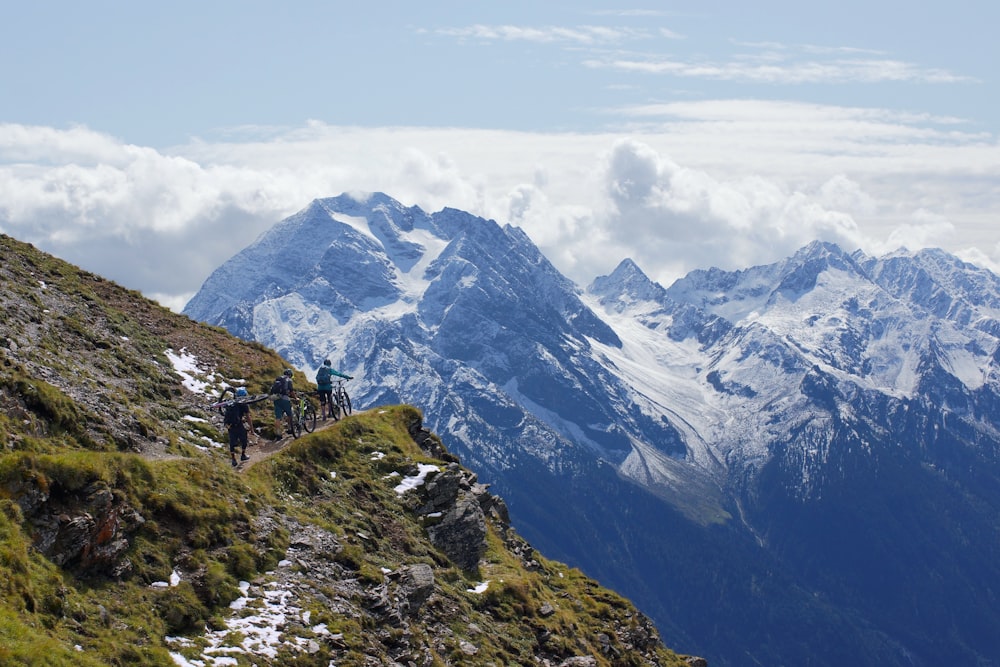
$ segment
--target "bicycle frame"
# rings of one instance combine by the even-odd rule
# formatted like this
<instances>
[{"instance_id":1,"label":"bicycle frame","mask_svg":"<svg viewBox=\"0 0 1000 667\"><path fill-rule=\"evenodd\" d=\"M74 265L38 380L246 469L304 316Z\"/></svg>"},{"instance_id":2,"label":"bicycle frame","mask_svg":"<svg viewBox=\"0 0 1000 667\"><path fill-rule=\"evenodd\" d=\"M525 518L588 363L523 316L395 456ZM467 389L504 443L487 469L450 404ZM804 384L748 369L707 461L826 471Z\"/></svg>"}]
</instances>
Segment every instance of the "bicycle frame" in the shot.
<instances>
[{"instance_id":1,"label":"bicycle frame","mask_svg":"<svg viewBox=\"0 0 1000 667\"><path fill-rule=\"evenodd\" d=\"M330 406L334 419L337 420L352 413L352 407L351 400L344 386L345 380L339 379L334 384L330 400Z\"/></svg>"},{"instance_id":2,"label":"bicycle frame","mask_svg":"<svg viewBox=\"0 0 1000 667\"><path fill-rule=\"evenodd\" d=\"M303 430L309 434L315 429L316 421L316 411L311 401L309 401L306 394L300 394L297 399L293 408L293 418L296 438Z\"/></svg>"}]
</instances>

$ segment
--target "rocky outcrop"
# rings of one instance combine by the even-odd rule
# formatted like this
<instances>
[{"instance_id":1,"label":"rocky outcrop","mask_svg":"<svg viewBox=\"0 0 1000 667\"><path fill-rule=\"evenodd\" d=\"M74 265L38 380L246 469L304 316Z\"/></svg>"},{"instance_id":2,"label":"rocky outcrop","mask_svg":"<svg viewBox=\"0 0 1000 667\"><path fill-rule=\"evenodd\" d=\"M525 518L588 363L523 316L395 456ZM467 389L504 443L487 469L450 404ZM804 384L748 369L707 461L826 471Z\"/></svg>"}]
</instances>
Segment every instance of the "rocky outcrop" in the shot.
<instances>
[{"instance_id":1,"label":"rocky outcrop","mask_svg":"<svg viewBox=\"0 0 1000 667\"><path fill-rule=\"evenodd\" d=\"M435 546L446 554L451 561L464 570L474 570L485 550L487 530L485 514L477 496L482 494L474 492L476 476L454 463L449 463L443 471L429 474L426 483L413 492L420 498L420 504L414 511L425 518L429 539Z\"/></svg>"},{"instance_id":2,"label":"rocky outcrop","mask_svg":"<svg viewBox=\"0 0 1000 667\"><path fill-rule=\"evenodd\" d=\"M407 426L408 432L420 449L432 457L449 462L459 462L458 457L448 452L439 438L424 427L422 417L417 413L410 421Z\"/></svg>"},{"instance_id":3,"label":"rocky outcrop","mask_svg":"<svg viewBox=\"0 0 1000 667\"><path fill-rule=\"evenodd\" d=\"M35 479L26 482L15 496L32 531L33 543L36 549L54 563L80 575L101 575L119 579L131 574L132 564L126 556L131 538L145 522L144 518L121 497L102 483L96 482L78 491L66 492L57 486L49 487Z\"/></svg>"},{"instance_id":4,"label":"rocky outcrop","mask_svg":"<svg viewBox=\"0 0 1000 667\"><path fill-rule=\"evenodd\" d=\"M413 512L423 517L430 541L445 553L452 562L466 570L474 569L486 548L487 518L505 533L510 525L509 513L504 501L488 492L488 486L478 483L476 475L462 468L455 457L446 451L438 438L424 428L420 419L415 418L408 426L409 433L426 454L449 462L443 470L428 475L427 482L413 491L419 500Z\"/></svg>"},{"instance_id":5,"label":"rocky outcrop","mask_svg":"<svg viewBox=\"0 0 1000 667\"><path fill-rule=\"evenodd\" d=\"M453 563L466 570L474 569L486 548L487 519L491 520L505 535L510 525L509 513L504 500L490 493L487 485L478 483L476 475L461 467L453 455L448 453L437 438L423 427L420 419L414 419L409 426L409 432L421 449L429 455L449 462L443 470L429 474L426 483L413 492L418 496L419 502L413 511L424 518L430 541L445 553Z\"/></svg>"}]
</instances>

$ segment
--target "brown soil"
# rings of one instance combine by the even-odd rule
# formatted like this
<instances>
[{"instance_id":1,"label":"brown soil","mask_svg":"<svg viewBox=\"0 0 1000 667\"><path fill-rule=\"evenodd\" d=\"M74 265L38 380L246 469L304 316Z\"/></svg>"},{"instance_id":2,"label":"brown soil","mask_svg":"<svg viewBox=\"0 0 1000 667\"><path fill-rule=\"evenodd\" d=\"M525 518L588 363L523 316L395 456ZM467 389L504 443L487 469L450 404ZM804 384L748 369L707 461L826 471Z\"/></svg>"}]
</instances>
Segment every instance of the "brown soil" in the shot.
<instances>
[{"instance_id":1,"label":"brown soil","mask_svg":"<svg viewBox=\"0 0 1000 667\"><path fill-rule=\"evenodd\" d=\"M284 435L279 441L257 435L251 436L247 454L251 460L243 462L236 469L240 472L247 470L255 464L272 456L283 449L296 439L289 435ZM336 424L338 420L330 419L324 420L318 419L314 433L318 432ZM309 434L303 433L303 437Z\"/></svg>"}]
</instances>

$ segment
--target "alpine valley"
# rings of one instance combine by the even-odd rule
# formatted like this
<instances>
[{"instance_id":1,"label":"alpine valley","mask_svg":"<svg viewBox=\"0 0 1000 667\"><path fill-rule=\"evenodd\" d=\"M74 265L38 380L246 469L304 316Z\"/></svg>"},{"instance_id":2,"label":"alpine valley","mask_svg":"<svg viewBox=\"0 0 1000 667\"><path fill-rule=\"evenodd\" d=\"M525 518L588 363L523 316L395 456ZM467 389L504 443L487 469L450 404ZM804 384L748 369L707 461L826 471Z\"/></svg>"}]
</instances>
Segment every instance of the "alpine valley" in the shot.
<instances>
[{"instance_id":1,"label":"alpine valley","mask_svg":"<svg viewBox=\"0 0 1000 667\"><path fill-rule=\"evenodd\" d=\"M629 259L584 289L560 274L521 230L449 208L430 214L381 194L320 199L275 226L215 271L185 308L185 314L276 350L311 379L324 358L355 378L348 386L357 409L404 402L422 409L426 425L506 501L518 532L549 556L567 562L628 597L657 623L666 644L706 658L712 667L854 665L1000 665L1000 277L937 250L901 251L877 258L816 241L780 263L736 271L698 270L666 288L652 281Z\"/></svg>"}]
</instances>

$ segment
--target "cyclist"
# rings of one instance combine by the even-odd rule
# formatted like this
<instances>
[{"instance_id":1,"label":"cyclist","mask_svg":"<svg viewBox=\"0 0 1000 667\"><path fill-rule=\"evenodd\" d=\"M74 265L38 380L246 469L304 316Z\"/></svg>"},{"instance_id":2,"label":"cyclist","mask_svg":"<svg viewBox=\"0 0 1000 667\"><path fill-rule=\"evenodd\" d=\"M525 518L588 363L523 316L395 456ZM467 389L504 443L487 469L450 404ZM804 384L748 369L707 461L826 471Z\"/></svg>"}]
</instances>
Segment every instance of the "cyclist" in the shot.
<instances>
[{"instance_id":1,"label":"cyclist","mask_svg":"<svg viewBox=\"0 0 1000 667\"><path fill-rule=\"evenodd\" d=\"M239 446L241 450L240 461L250 460L246 453L248 442L248 433L253 431L253 425L248 404L235 400L225 408L223 423L228 431L230 453L232 466L237 467L236 451ZM240 387L235 390L236 399L247 396L246 388Z\"/></svg>"},{"instance_id":2,"label":"cyclist","mask_svg":"<svg viewBox=\"0 0 1000 667\"><path fill-rule=\"evenodd\" d=\"M333 375L350 380L354 377L332 369L332 365L330 359L325 359L316 376L316 380L318 387L318 393L321 406L321 419L326 420L328 416L333 416L335 408L332 401Z\"/></svg>"},{"instance_id":3,"label":"cyclist","mask_svg":"<svg viewBox=\"0 0 1000 667\"><path fill-rule=\"evenodd\" d=\"M288 432L294 434L292 404L290 400L296 396L292 384L293 370L285 369L282 376L276 379L271 388L271 394L273 399L275 423L274 439L279 440L283 430L282 417L286 418Z\"/></svg>"}]
</instances>

